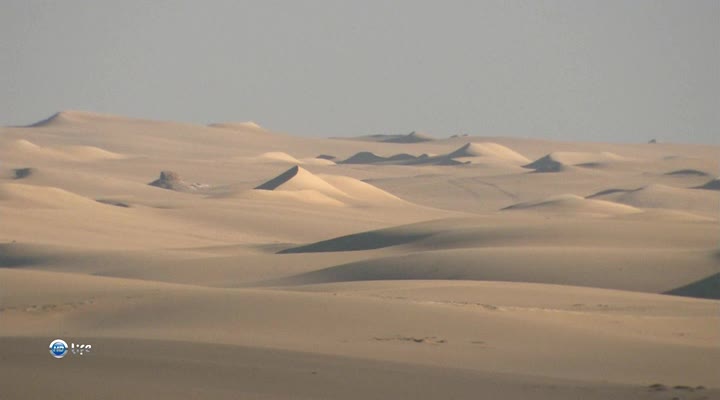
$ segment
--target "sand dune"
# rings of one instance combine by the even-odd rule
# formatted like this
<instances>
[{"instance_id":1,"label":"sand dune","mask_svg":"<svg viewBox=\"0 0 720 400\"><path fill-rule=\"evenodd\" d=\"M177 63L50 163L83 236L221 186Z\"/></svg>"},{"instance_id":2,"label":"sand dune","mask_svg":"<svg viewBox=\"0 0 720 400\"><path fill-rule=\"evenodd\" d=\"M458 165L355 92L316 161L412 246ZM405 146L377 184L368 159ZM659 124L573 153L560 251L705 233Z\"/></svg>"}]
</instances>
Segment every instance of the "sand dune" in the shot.
<instances>
[{"instance_id":1,"label":"sand dune","mask_svg":"<svg viewBox=\"0 0 720 400\"><path fill-rule=\"evenodd\" d=\"M334 282L403 280L464 280L526 282L592 287L658 293L664 293L715 274L720 265L717 259L710 253L675 251L647 251L643 253L628 249L606 248L580 248L572 249L552 247L518 247L475 248L461 249L433 250L405 255L381 257L341 265L264 283L268 285L301 285ZM705 296L716 299L720 292L715 286ZM697 295L704 294L696 291L691 293ZM584 259L581 264L576 259Z\"/></svg>"},{"instance_id":2,"label":"sand dune","mask_svg":"<svg viewBox=\"0 0 720 400\"><path fill-rule=\"evenodd\" d=\"M418 156L406 153L399 153L387 157L378 155L372 152L365 151L357 153L347 159L339 162L343 164L374 164L397 165L457 165L469 163L469 160L456 160L456 158L460 158L464 159L482 157L484 161L494 162L529 163L528 159L516 152L504 146L494 143L482 142L480 143L468 143L457 149L447 154L437 155L432 155L425 153Z\"/></svg>"},{"instance_id":3,"label":"sand dune","mask_svg":"<svg viewBox=\"0 0 720 400\"><path fill-rule=\"evenodd\" d=\"M103 160L114 160L126 158L125 156L92 146L71 146L49 147L43 147L35 144L27 140L21 139L9 144L10 150L14 152L16 156L20 155L26 157L35 157L61 161L80 162L87 162Z\"/></svg>"},{"instance_id":4,"label":"sand dune","mask_svg":"<svg viewBox=\"0 0 720 400\"><path fill-rule=\"evenodd\" d=\"M611 201L641 208L659 208L681 210L697 213L701 213L709 215L715 215L717 208L713 204L717 199L717 195L711 192L705 192L696 190L674 187L658 184L653 184L635 189L611 189L600 192L587 197L591 199L599 199Z\"/></svg>"},{"instance_id":5,"label":"sand dune","mask_svg":"<svg viewBox=\"0 0 720 400\"><path fill-rule=\"evenodd\" d=\"M372 141L390 143L418 143L427 142L435 140L431 135L424 133L414 131L408 134L378 134L349 138L350 140Z\"/></svg>"},{"instance_id":6,"label":"sand dune","mask_svg":"<svg viewBox=\"0 0 720 400\"><path fill-rule=\"evenodd\" d=\"M219 128L232 130L247 131L266 131L263 127L256 123L252 121L248 121L244 122L236 122L218 123L214 123L207 126L215 128Z\"/></svg>"},{"instance_id":7,"label":"sand dune","mask_svg":"<svg viewBox=\"0 0 720 400\"><path fill-rule=\"evenodd\" d=\"M530 246L597 248L629 248L642 249L655 247L694 250L711 248L715 245L716 221L711 219L698 221L693 218L662 219L642 218L644 213L634 213L621 215L615 218L593 218L589 217L546 219L542 214L522 213L499 213L485 218L450 218L361 232L285 249L280 253L329 252L341 252L387 248L394 246L407 245L407 251L442 249ZM638 219L627 219L631 215Z\"/></svg>"},{"instance_id":8,"label":"sand dune","mask_svg":"<svg viewBox=\"0 0 720 400\"><path fill-rule=\"evenodd\" d=\"M657 209L650 208L642 210L642 213L632 213L616 217L629 220L654 220L663 221L704 222L715 223L718 221L717 217L711 214L703 214L696 211L692 212L688 211L667 209Z\"/></svg>"},{"instance_id":9,"label":"sand dune","mask_svg":"<svg viewBox=\"0 0 720 400\"><path fill-rule=\"evenodd\" d=\"M496 143L486 142L472 142L464 145L458 149L448 154L447 157L452 158L475 157L485 157L513 162L526 163L531 162L527 158L509 148Z\"/></svg>"},{"instance_id":10,"label":"sand dune","mask_svg":"<svg viewBox=\"0 0 720 400\"><path fill-rule=\"evenodd\" d=\"M445 156L431 156L425 153L418 156L405 153L400 153L387 157L377 155L371 152L364 151L355 154L347 159L339 162L342 164L372 164L395 165L459 165L464 163Z\"/></svg>"},{"instance_id":11,"label":"sand dune","mask_svg":"<svg viewBox=\"0 0 720 400\"><path fill-rule=\"evenodd\" d=\"M395 196L370 184L357 179L344 176L322 174L317 176L319 177L352 198L358 200L376 204L380 204L407 203Z\"/></svg>"},{"instance_id":12,"label":"sand dune","mask_svg":"<svg viewBox=\"0 0 720 400\"><path fill-rule=\"evenodd\" d=\"M0 183L0 205L16 208L69 208L100 207L100 205L93 200L55 187L46 187L14 183Z\"/></svg>"},{"instance_id":13,"label":"sand dune","mask_svg":"<svg viewBox=\"0 0 720 400\"><path fill-rule=\"evenodd\" d=\"M106 122L116 122L133 120L131 118L115 115L76 110L67 110L58 112L47 118L30 125L28 127L52 127L65 125L82 124L94 124Z\"/></svg>"},{"instance_id":14,"label":"sand dune","mask_svg":"<svg viewBox=\"0 0 720 400\"><path fill-rule=\"evenodd\" d=\"M698 188L700 189L715 190L720 190L720 177L711 180L706 183Z\"/></svg>"},{"instance_id":15,"label":"sand dune","mask_svg":"<svg viewBox=\"0 0 720 400\"><path fill-rule=\"evenodd\" d=\"M602 289L590 289L574 286L510 282L493 282L450 280L437 281L431 280L389 280L380 282L374 281L361 281L295 286L287 288L298 291L321 293L336 293L349 296L405 299L409 301L465 306L478 306L501 311L528 309L551 311L581 312L602 314L626 315L634 313L635 307L647 309L655 316L702 316L702 308L711 307L714 302L706 301L696 301L695 299L636 292ZM682 309L672 306L675 304L682 304ZM633 307L623 307L631 303Z\"/></svg>"},{"instance_id":16,"label":"sand dune","mask_svg":"<svg viewBox=\"0 0 720 400\"><path fill-rule=\"evenodd\" d=\"M282 152L266 152L257 157L261 160L277 162L292 164L301 164L327 166L335 165L335 163L331 160L319 158L308 158L298 159L289 154Z\"/></svg>"},{"instance_id":17,"label":"sand dune","mask_svg":"<svg viewBox=\"0 0 720 400\"><path fill-rule=\"evenodd\" d=\"M359 152L345 160L340 163L347 164L371 164L376 163L387 162L390 158L379 156L371 152ZM414 156L409 156L412 157L414 160Z\"/></svg>"},{"instance_id":18,"label":"sand dune","mask_svg":"<svg viewBox=\"0 0 720 400\"><path fill-rule=\"evenodd\" d=\"M342 164L372 164L395 165L459 165L465 163L445 156L431 156L426 153L416 156L405 153L400 153L387 157L379 156L371 152L359 152L347 159L340 162Z\"/></svg>"},{"instance_id":19,"label":"sand dune","mask_svg":"<svg viewBox=\"0 0 720 400\"><path fill-rule=\"evenodd\" d=\"M678 169L680 170L676 170L665 173L665 175L672 176L689 176L706 177L712 175L708 173L707 172L695 169Z\"/></svg>"},{"instance_id":20,"label":"sand dune","mask_svg":"<svg viewBox=\"0 0 720 400\"><path fill-rule=\"evenodd\" d=\"M502 210L520 210L539 211L568 214L582 213L606 215L612 215L636 213L643 212L640 209L607 201L590 199L586 199L580 196L569 194L563 194L539 201L535 201L519 203L505 208Z\"/></svg>"},{"instance_id":21,"label":"sand dune","mask_svg":"<svg viewBox=\"0 0 720 400\"><path fill-rule=\"evenodd\" d=\"M307 199L315 203L336 204L334 205L351 204L398 205L407 203L395 196L369 184L353 178L334 175L316 175L299 166L295 166L274 178L256 187L255 190L274 191L288 191L298 193L290 196L299 200Z\"/></svg>"},{"instance_id":22,"label":"sand dune","mask_svg":"<svg viewBox=\"0 0 720 400\"><path fill-rule=\"evenodd\" d=\"M312 189L298 189L290 191L270 191L254 190L245 194L247 198L270 202L279 202L283 203L292 202L298 204L308 204L320 206L327 206L340 207L347 206L346 202L341 201L334 197Z\"/></svg>"},{"instance_id":23,"label":"sand dune","mask_svg":"<svg viewBox=\"0 0 720 400\"><path fill-rule=\"evenodd\" d=\"M431 141L435 139L428 134L414 131L404 136L402 135L396 136L385 139L384 142L395 143L417 143Z\"/></svg>"},{"instance_id":24,"label":"sand dune","mask_svg":"<svg viewBox=\"0 0 720 400\"><path fill-rule=\"evenodd\" d=\"M258 190L313 190L327 195L341 197L347 197L347 194L341 191L324 180L316 176L305 169L298 166L294 166L276 177L254 188Z\"/></svg>"},{"instance_id":25,"label":"sand dune","mask_svg":"<svg viewBox=\"0 0 720 400\"><path fill-rule=\"evenodd\" d=\"M282 152L267 152L260 155L259 158L267 160L298 164L301 162L294 157L286 153Z\"/></svg>"},{"instance_id":26,"label":"sand dune","mask_svg":"<svg viewBox=\"0 0 720 400\"><path fill-rule=\"evenodd\" d=\"M149 206L164 202L169 199L170 192L162 192L147 184L147 171L138 171L138 177L116 176L109 176L104 173L96 171L91 168L85 170L78 168L59 168L54 165L44 165L40 167L34 167L11 168L0 173L0 179L5 178L8 183L19 183L41 187L54 187L92 199L104 198L129 201L133 203L142 204Z\"/></svg>"},{"instance_id":27,"label":"sand dune","mask_svg":"<svg viewBox=\"0 0 720 400\"><path fill-rule=\"evenodd\" d=\"M594 168L606 166L612 163L623 161L628 161L625 158L609 152L592 153L586 152L555 152L546 155L539 159L523 167L534 170L537 172L560 172L572 167L579 167Z\"/></svg>"},{"instance_id":28,"label":"sand dune","mask_svg":"<svg viewBox=\"0 0 720 400\"><path fill-rule=\"evenodd\" d=\"M333 166L337 164L334 161L326 159L309 157L311 158L303 158L299 160L300 165L301 164L307 165L322 166Z\"/></svg>"}]
</instances>

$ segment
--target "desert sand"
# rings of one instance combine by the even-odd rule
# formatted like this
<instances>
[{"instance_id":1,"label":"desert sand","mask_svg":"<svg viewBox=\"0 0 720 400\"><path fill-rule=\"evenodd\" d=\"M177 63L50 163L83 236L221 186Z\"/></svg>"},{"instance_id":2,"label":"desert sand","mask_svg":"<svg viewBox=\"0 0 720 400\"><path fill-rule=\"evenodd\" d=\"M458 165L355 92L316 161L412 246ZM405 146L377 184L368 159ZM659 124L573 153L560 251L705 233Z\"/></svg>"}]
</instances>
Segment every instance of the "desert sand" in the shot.
<instances>
[{"instance_id":1,"label":"desert sand","mask_svg":"<svg viewBox=\"0 0 720 400\"><path fill-rule=\"evenodd\" d=\"M319 139L274 132L255 122L218 122L205 126L66 110L30 126L0 129L0 399L58 398L399 399L720 399L720 245L718 163L720 146L661 143L651 144L581 143L507 137L439 136L420 132ZM55 338L94 346L90 354L51 358L47 346Z\"/></svg>"}]
</instances>

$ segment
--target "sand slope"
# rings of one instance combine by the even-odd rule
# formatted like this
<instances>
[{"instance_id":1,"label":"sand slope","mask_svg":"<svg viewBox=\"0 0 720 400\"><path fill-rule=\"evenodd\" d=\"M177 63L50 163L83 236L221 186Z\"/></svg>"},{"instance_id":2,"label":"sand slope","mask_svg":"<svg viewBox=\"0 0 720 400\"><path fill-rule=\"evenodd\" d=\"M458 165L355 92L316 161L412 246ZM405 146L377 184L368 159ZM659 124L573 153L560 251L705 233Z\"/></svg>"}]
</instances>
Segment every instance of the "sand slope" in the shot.
<instances>
[{"instance_id":1,"label":"sand slope","mask_svg":"<svg viewBox=\"0 0 720 400\"><path fill-rule=\"evenodd\" d=\"M556 213L573 214L587 213L590 214L609 215L637 213L642 211L637 208L601 200L586 199L577 195L569 194L565 194L538 201L526 202L512 205L502 210L520 210L539 211Z\"/></svg>"},{"instance_id":2,"label":"sand slope","mask_svg":"<svg viewBox=\"0 0 720 400\"><path fill-rule=\"evenodd\" d=\"M714 190L720 190L720 178L714 178L703 185L698 187L699 189Z\"/></svg>"},{"instance_id":3,"label":"sand slope","mask_svg":"<svg viewBox=\"0 0 720 400\"><path fill-rule=\"evenodd\" d=\"M720 198L717 194L710 191L704 191L674 187L658 184L654 184L630 190L620 189L609 189L589 196L590 199L599 199L606 200L642 208L658 208L682 210L698 213L713 215L717 215L717 208L714 204Z\"/></svg>"},{"instance_id":4,"label":"sand slope","mask_svg":"<svg viewBox=\"0 0 720 400\"><path fill-rule=\"evenodd\" d=\"M638 218L629 219L625 215L614 218L593 218L589 215L582 218L547 218L543 215L519 213L501 213L486 217L441 219L352 234L281 250L284 253L349 251L385 248L409 243L414 250L522 246L540 246L593 248L627 248L644 249L657 247L661 249L673 248L694 250L703 249L708 251L716 244L714 234L717 222L711 219L699 220L694 218L682 219L644 219L641 214L629 214Z\"/></svg>"},{"instance_id":5,"label":"sand slope","mask_svg":"<svg viewBox=\"0 0 720 400\"><path fill-rule=\"evenodd\" d=\"M320 199L333 199L339 204L347 203L385 205L401 204L405 202L398 198L369 184L353 178L334 175L316 175L299 166L295 166L272 179L256 187L254 190L269 191L295 192L301 194L296 198L300 200L307 198L314 202L324 201L327 205L334 202L326 201Z\"/></svg>"},{"instance_id":6,"label":"sand slope","mask_svg":"<svg viewBox=\"0 0 720 400\"><path fill-rule=\"evenodd\" d=\"M19 156L31 158L43 158L53 160L77 162L89 162L93 161L119 159L124 158L123 155L115 153L93 146L71 146L43 147L24 139L20 139L9 144L9 150L15 153L16 158Z\"/></svg>"}]
</instances>

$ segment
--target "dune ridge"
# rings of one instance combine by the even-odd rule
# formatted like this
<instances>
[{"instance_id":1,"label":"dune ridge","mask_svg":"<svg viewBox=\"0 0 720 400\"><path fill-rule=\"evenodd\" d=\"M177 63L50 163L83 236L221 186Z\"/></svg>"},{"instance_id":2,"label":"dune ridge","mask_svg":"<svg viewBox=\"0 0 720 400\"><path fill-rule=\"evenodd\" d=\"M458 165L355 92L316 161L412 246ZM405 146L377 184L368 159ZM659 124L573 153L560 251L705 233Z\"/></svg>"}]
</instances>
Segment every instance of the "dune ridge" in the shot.
<instances>
[{"instance_id":1,"label":"dune ridge","mask_svg":"<svg viewBox=\"0 0 720 400\"><path fill-rule=\"evenodd\" d=\"M335 162L329 159L324 158L312 157L308 158L298 159L287 153L283 152L267 152L258 156L257 159L265 161L277 162L291 164L305 165L309 165L330 166L335 165Z\"/></svg>"},{"instance_id":2,"label":"dune ridge","mask_svg":"<svg viewBox=\"0 0 720 400\"><path fill-rule=\"evenodd\" d=\"M366 151L359 152L344 160L339 162L341 164L374 164L397 165L461 165L471 163L467 158L481 158L485 161L495 162L522 163L526 163L530 161L520 154L505 146L490 142L470 142L449 153L438 155L431 155L424 153L418 156L406 153L399 153L386 157L378 155L372 152ZM464 160L456 160L459 158Z\"/></svg>"},{"instance_id":3,"label":"dune ridge","mask_svg":"<svg viewBox=\"0 0 720 400\"><path fill-rule=\"evenodd\" d=\"M350 177L322 174L324 175L316 175L297 165L256 187L255 190L268 191L289 191L308 194L312 196L313 192L334 200L340 204L354 204L363 203L379 205L390 205L407 203L399 198L372 185Z\"/></svg>"},{"instance_id":4,"label":"dune ridge","mask_svg":"<svg viewBox=\"0 0 720 400\"><path fill-rule=\"evenodd\" d=\"M266 131L263 127L257 123L253 121L246 121L244 122L233 122L217 123L213 123L208 125L209 127L225 129L233 130L246 131Z\"/></svg>"},{"instance_id":5,"label":"dune ridge","mask_svg":"<svg viewBox=\"0 0 720 400\"><path fill-rule=\"evenodd\" d=\"M628 205L614 203L609 201L591 199L587 199L577 195L571 194L564 194L551 197L543 200L526 202L516 204L503 208L503 210L521 210L546 211L560 213L586 213L610 215L637 213L643 212L642 210Z\"/></svg>"},{"instance_id":6,"label":"dune ridge","mask_svg":"<svg viewBox=\"0 0 720 400\"><path fill-rule=\"evenodd\" d=\"M597 167L623 161L628 161L627 159L611 152L601 152L597 153L589 152L553 152L538 159L529 164L522 166L525 168L534 170L536 172L561 172L569 169L573 167Z\"/></svg>"},{"instance_id":7,"label":"dune ridge","mask_svg":"<svg viewBox=\"0 0 720 400\"><path fill-rule=\"evenodd\" d=\"M420 132L414 131L406 135L392 136L382 141L392 143L416 143L432 141L435 139L428 134Z\"/></svg>"},{"instance_id":8,"label":"dune ridge","mask_svg":"<svg viewBox=\"0 0 720 400\"><path fill-rule=\"evenodd\" d=\"M651 184L639 188L631 189L611 189L602 191L588 196L588 199L598 199L605 200L641 208L656 208L682 210L693 212L698 212L713 215L716 209L712 204L714 196L712 192L707 192L658 184Z\"/></svg>"},{"instance_id":9,"label":"dune ridge","mask_svg":"<svg viewBox=\"0 0 720 400\"><path fill-rule=\"evenodd\" d=\"M466 144L454 151L448 154L447 157L451 158L474 157L486 157L515 162L524 163L528 163L531 161L520 154L505 146L496 143L488 142L471 142Z\"/></svg>"},{"instance_id":10,"label":"dune ridge","mask_svg":"<svg viewBox=\"0 0 720 400\"><path fill-rule=\"evenodd\" d=\"M11 205L18 208L45 208L54 209L81 208L93 208L100 205L93 200L59 188L16 183L0 183L0 205Z\"/></svg>"},{"instance_id":11,"label":"dune ridge","mask_svg":"<svg viewBox=\"0 0 720 400\"><path fill-rule=\"evenodd\" d=\"M689 176L706 177L712 175L708 173L707 172L695 169L678 169L680 170L676 170L665 173L665 175L672 176Z\"/></svg>"},{"instance_id":12,"label":"dune ridge","mask_svg":"<svg viewBox=\"0 0 720 400\"><path fill-rule=\"evenodd\" d=\"M42 127L48 127L66 125L111 122L125 122L133 119L126 117L117 115L77 110L65 110L56 113L47 118L26 126L31 128Z\"/></svg>"},{"instance_id":13,"label":"dune ridge","mask_svg":"<svg viewBox=\"0 0 720 400\"><path fill-rule=\"evenodd\" d=\"M126 156L93 146L77 145L58 146L52 147L41 146L24 139L20 139L10 143L10 148L17 154L29 157L35 157L53 160L75 162L89 162L103 160L117 160L126 158Z\"/></svg>"}]
</instances>

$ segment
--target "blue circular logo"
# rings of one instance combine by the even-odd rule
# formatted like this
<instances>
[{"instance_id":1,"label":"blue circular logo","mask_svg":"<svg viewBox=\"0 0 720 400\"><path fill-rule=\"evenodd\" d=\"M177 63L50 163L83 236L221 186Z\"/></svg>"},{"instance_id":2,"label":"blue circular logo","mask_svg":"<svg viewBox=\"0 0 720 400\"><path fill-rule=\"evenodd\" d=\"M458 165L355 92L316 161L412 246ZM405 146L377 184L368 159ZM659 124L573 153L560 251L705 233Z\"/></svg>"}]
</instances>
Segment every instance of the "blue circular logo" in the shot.
<instances>
[{"instance_id":1,"label":"blue circular logo","mask_svg":"<svg viewBox=\"0 0 720 400\"><path fill-rule=\"evenodd\" d=\"M56 339L50 343L49 348L50 353L53 357L58 358L63 358L66 354L68 350L68 347L66 342L60 339Z\"/></svg>"}]
</instances>

